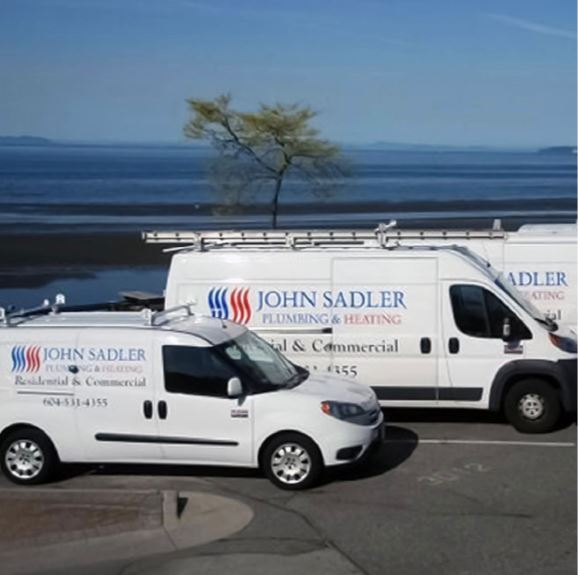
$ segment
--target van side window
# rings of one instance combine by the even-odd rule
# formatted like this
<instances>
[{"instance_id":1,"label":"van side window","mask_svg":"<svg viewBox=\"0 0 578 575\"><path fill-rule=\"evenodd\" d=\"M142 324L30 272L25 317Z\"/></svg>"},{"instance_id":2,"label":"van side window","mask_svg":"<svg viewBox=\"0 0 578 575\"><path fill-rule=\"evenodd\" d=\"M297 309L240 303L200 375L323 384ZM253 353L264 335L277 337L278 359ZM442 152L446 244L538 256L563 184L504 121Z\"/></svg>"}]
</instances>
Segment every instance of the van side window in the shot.
<instances>
[{"instance_id":1,"label":"van side window","mask_svg":"<svg viewBox=\"0 0 578 575\"><path fill-rule=\"evenodd\" d=\"M229 379L236 376L235 372L213 352L212 348L206 348L182 346L162 346L165 387L167 392L194 395L218 397L227 397L227 383Z\"/></svg>"},{"instance_id":2,"label":"van side window","mask_svg":"<svg viewBox=\"0 0 578 575\"><path fill-rule=\"evenodd\" d=\"M511 328L511 332L516 340L532 339L531 333L521 320L498 298L489 291L481 287L472 285L455 285L450 288L450 296L454 319L459 330L465 334L473 337L501 339L503 326L505 318L509 318Z\"/></svg>"}]
</instances>

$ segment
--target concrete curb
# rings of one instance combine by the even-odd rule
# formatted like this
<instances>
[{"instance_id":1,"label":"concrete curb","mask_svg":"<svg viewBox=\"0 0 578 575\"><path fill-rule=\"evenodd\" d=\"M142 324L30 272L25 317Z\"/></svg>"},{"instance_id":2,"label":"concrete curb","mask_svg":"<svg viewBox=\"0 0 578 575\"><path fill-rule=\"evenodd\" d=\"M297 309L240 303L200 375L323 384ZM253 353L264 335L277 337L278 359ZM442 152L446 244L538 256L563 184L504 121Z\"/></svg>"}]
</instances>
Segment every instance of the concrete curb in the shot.
<instances>
[{"instance_id":1,"label":"concrete curb","mask_svg":"<svg viewBox=\"0 0 578 575\"><path fill-rule=\"evenodd\" d=\"M245 504L232 499L207 493L162 491L163 525L159 529L140 530L99 537L90 537L82 540L66 541L66 533L62 533L62 541L48 545L41 545L0 553L0 563L2 575L23 575L45 570L78 567L99 562L118 560L131 560L154 554L167 553L211 542L231 535L243 529L253 518L253 511Z\"/></svg>"}]
</instances>

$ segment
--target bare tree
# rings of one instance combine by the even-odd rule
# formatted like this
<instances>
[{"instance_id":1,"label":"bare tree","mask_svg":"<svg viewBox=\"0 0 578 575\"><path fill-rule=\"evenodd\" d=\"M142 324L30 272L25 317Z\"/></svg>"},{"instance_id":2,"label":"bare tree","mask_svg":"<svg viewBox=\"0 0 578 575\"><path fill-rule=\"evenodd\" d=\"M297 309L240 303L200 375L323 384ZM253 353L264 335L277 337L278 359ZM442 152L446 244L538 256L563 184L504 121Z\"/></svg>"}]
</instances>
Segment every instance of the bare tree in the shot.
<instances>
[{"instance_id":1,"label":"bare tree","mask_svg":"<svg viewBox=\"0 0 578 575\"><path fill-rule=\"evenodd\" d=\"M318 131L309 124L316 114L308 106L276 104L272 106L260 105L258 112L241 112L230 108L231 99L230 95L222 95L212 100L188 99L191 117L184 129L185 135L189 138L209 141L219 153L215 166L215 173L220 191L225 195L227 204L239 207L244 192L250 192L257 195L270 194L271 204L272 226L277 228L280 195L287 176L306 180L314 193L324 193L345 175L339 147L318 137Z\"/></svg>"}]
</instances>

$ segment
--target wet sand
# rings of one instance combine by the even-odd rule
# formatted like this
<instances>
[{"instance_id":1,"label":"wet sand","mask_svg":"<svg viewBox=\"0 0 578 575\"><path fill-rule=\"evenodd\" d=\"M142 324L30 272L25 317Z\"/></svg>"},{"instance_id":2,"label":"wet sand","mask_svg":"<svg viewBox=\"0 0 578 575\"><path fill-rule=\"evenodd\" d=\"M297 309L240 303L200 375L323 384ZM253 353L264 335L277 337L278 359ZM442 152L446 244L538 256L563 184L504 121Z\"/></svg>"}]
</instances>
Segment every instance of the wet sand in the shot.
<instances>
[{"instance_id":1,"label":"wet sand","mask_svg":"<svg viewBox=\"0 0 578 575\"><path fill-rule=\"evenodd\" d=\"M22 288L41 287L60 277L81 279L93 277L98 271L120 268L168 267L170 256L163 253L161 246L151 246L144 243L138 233L109 233L89 234L67 233L52 233L50 234L28 234L22 235L0 234L0 288Z\"/></svg>"},{"instance_id":2,"label":"wet sand","mask_svg":"<svg viewBox=\"0 0 578 575\"><path fill-rule=\"evenodd\" d=\"M36 267L42 268L57 267L67 268L145 266L154 266L163 265L171 258L162 252L162 247L146 245L138 232L120 233L95 233L91 234L73 233L28 234L22 235L0 234L0 273L8 270Z\"/></svg>"},{"instance_id":3,"label":"wet sand","mask_svg":"<svg viewBox=\"0 0 578 575\"><path fill-rule=\"evenodd\" d=\"M168 268L171 254L163 253L163 249L171 246L145 244L139 231L126 232L76 233L58 229L51 233L0 233L0 288L20 287L18 288L40 287L60 277L79 278L89 278L99 271L119 268ZM405 220L398 223L398 228L415 228L446 229L468 228L487 229L491 227L492 219L487 217L449 220ZM504 227L510 231L525 223L554 222L546 210L531 217L509 218L503 220ZM555 218L559 222L571 222L576 220L569 216L565 218ZM171 227L164 226L160 229L166 229ZM369 225L356 227L374 227Z\"/></svg>"},{"instance_id":4,"label":"wet sand","mask_svg":"<svg viewBox=\"0 0 578 575\"><path fill-rule=\"evenodd\" d=\"M435 199L435 192L432 192L432 200L423 201L396 201L391 199L376 201L360 201L353 198L349 202L329 196L325 201L292 202L282 205L282 216L329 213L339 215L345 218L354 217L358 214L396 212L401 216L405 213L420 212L428 213L459 212L472 214L488 210L496 212L521 209L539 213L545 209L554 209L576 210L576 198L554 197L548 200L541 198L526 198L522 200L518 198L493 199L456 199L440 201ZM116 216L121 218L128 216L144 217L155 216L159 218L184 215L210 217L219 210L219 205L207 203L140 203L129 205L114 203L69 203L65 204L27 203L14 204L0 202L0 212L10 210L24 214L32 214L49 218L53 216L82 216L91 215L98 224L98 216ZM242 205L237 208L239 214L265 215L269 213L271 207L266 202L256 204Z\"/></svg>"},{"instance_id":5,"label":"wet sand","mask_svg":"<svg viewBox=\"0 0 578 575\"><path fill-rule=\"evenodd\" d=\"M270 206L266 204L242 206L233 214L213 204L109 204L105 203L91 204L0 204L0 217L3 211L11 216L3 221L1 217L0 233L22 235L46 233L59 234L119 233L138 232L144 229L173 229L179 226L183 229L206 227L231 228L263 227L270 224ZM412 227L463 227L472 222L478 227L491 225L491 214L505 215L509 226L520 221L551 221L555 218L575 217L577 206L576 197L554 197L547 200L540 198L489 200L458 199L449 201L354 201L345 202L327 200L323 202L289 203L282 206L280 216L281 225L316 227L368 227L391 218L398 218L401 225Z\"/></svg>"}]
</instances>

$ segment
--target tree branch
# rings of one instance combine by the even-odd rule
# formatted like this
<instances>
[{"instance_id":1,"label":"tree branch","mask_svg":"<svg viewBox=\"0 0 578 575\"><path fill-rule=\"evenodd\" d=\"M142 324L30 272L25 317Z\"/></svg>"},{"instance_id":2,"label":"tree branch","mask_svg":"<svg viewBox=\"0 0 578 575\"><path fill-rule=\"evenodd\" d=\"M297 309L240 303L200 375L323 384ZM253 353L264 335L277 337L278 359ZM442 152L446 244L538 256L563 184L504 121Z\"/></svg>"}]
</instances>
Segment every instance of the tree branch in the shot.
<instances>
[{"instance_id":1,"label":"tree branch","mask_svg":"<svg viewBox=\"0 0 578 575\"><path fill-rule=\"evenodd\" d=\"M238 136L231 126L228 118L224 117L222 123L225 128L232 138L234 142L256 161L261 167L272 173L277 173L277 171L273 168L264 162L254 150L249 146L240 140Z\"/></svg>"}]
</instances>

